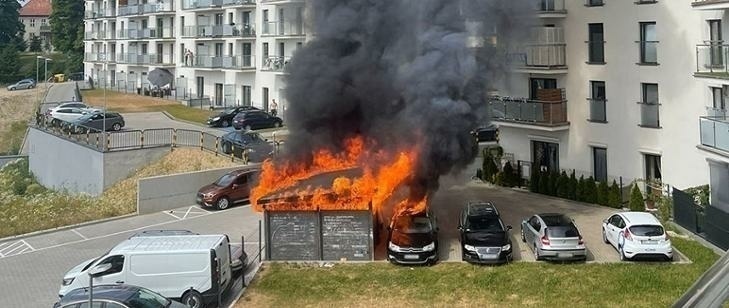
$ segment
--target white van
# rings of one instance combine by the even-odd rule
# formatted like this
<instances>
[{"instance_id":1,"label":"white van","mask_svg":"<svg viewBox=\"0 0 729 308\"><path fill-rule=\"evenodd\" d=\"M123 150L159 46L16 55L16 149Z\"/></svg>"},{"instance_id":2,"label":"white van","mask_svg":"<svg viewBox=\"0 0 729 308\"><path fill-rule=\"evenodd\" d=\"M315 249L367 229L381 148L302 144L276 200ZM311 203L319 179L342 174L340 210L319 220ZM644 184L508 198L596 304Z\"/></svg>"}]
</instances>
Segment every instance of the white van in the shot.
<instances>
[{"instance_id":1,"label":"white van","mask_svg":"<svg viewBox=\"0 0 729 308\"><path fill-rule=\"evenodd\" d=\"M88 287L90 271L106 264L112 264L109 269L99 274L95 274L94 285L111 284L126 284L144 287L154 291L166 297L179 300L190 307L202 307L217 300L218 294L226 290L231 281L231 260L228 235L181 235L179 236L154 236L132 237L122 242L101 257L83 262L69 271L64 277L59 293L60 298L75 288Z\"/></svg>"}]
</instances>

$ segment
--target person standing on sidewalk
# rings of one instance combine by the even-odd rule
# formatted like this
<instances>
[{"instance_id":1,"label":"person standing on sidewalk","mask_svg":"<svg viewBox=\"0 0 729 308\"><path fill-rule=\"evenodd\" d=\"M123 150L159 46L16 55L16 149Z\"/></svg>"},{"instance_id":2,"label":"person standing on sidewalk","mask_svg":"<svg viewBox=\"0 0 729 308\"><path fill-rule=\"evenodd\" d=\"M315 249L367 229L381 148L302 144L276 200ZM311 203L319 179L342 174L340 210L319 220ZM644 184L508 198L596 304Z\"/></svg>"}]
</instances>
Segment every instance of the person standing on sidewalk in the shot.
<instances>
[{"instance_id":1,"label":"person standing on sidewalk","mask_svg":"<svg viewBox=\"0 0 729 308\"><path fill-rule=\"evenodd\" d=\"M278 107L276 102L275 99L272 99L272 102L270 107L270 111L271 115L276 116L277 116L277 107Z\"/></svg>"}]
</instances>

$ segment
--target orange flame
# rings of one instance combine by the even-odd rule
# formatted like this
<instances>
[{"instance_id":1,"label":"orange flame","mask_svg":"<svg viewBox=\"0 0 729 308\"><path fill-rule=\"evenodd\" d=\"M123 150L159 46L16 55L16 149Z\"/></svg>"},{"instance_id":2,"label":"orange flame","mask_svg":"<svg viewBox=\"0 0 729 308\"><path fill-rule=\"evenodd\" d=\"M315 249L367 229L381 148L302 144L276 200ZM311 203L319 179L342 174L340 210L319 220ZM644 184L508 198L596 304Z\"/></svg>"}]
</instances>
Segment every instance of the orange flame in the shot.
<instances>
[{"instance_id":1,"label":"orange flame","mask_svg":"<svg viewBox=\"0 0 729 308\"><path fill-rule=\"evenodd\" d=\"M259 184L251 192L252 207L257 211L270 210L291 210L304 211L327 210L372 210L379 213L386 204L396 204L395 213L402 214L414 214L424 211L426 206L426 197L419 200L410 200L407 196L400 200L391 200L399 189L406 187L412 177L418 153L418 147L398 151L393 154L383 151L371 152L365 150L365 138L355 137L345 141L344 152L334 153L324 149L316 151L310 164L289 161L277 164L270 160L263 163ZM331 172L347 170L358 169L362 172L355 176L340 176L323 185L301 187L302 182L315 176Z\"/></svg>"}]
</instances>

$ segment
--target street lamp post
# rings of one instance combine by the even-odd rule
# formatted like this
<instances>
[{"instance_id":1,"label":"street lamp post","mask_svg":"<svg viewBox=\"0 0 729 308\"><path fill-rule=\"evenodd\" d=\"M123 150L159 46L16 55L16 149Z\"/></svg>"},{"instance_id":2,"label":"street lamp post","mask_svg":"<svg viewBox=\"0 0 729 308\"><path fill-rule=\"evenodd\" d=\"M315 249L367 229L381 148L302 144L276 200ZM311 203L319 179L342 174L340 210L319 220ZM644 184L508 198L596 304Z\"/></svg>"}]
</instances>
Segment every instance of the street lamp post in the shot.
<instances>
[{"instance_id":1,"label":"street lamp post","mask_svg":"<svg viewBox=\"0 0 729 308\"><path fill-rule=\"evenodd\" d=\"M52 61L52 59L48 58L44 58L44 78L45 86L46 90L48 87L47 80L48 80L47 73L47 65L49 61Z\"/></svg>"},{"instance_id":2,"label":"street lamp post","mask_svg":"<svg viewBox=\"0 0 729 308\"><path fill-rule=\"evenodd\" d=\"M46 59L44 57L40 56L36 56L36 86L39 81L39 65L38 60L42 59ZM37 86L35 91L36 95L36 101L40 102L39 101L39 96Z\"/></svg>"}]
</instances>

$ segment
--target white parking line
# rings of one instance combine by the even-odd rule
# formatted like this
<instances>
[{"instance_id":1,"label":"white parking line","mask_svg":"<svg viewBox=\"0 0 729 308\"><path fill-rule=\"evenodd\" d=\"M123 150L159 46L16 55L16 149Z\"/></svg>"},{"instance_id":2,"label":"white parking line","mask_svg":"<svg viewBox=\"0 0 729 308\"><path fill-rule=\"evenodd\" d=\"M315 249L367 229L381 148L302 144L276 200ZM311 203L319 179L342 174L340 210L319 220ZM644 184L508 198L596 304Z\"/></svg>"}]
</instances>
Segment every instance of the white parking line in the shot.
<instances>
[{"instance_id":1,"label":"white parking line","mask_svg":"<svg viewBox=\"0 0 729 308\"><path fill-rule=\"evenodd\" d=\"M15 242L11 242L7 241L9 242L0 243L0 250L1 252L3 248L4 249L6 246L12 244L10 243L14 243Z\"/></svg>"},{"instance_id":2,"label":"white parking line","mask_svg":"<svg viewBox=\"0 0 729 308\"><path fill-rule=\"evenodd\" d=\"M8 245L6 245L0 252L0 258L3 258L16 255L22 254L29 250L30 252L35 251L33 247L23 240L19 240Z\"/></svg>"},{"instance_id":3,"label":"white parking line","mask_svg":"<svg viewBox=\"0 0 729 308\"><path fill-rule=\"evenodd\" d=\"M19 247L22 247L22 242L18 241L15 241L3 248L0 252L3 256L10 254L11 252ZM21 245L16 245L16 244L20 244Z\"/></svg>"},{"instance_id":4,"label":"white parking line","mask_svg":"<svg viewBox=\"0 0 729 308\"><path fill-rule=\"evenodd\" d=\"M191 206L192 207L188 208L185 214L182 218L184 220L189 214L193 207Z\"/></svg>"},{"instance_id":5,"label":"white parking line","mask_svg":"<svg viewBox=\"0 0 729 308\"><path fill-rule=\"evenodd\" d=\"M170 215L179 219L176 220L168 221L149 225L127 230L115 232L108 234L92 237L88 237L84 239L73 241L36 249L29 245L23 240L18 241L12 244L20 242L32 250L26 253L36 252L80 243L92 240L100 239L114 236L127 233L131 233L136 231L140 231L148 228L157 227L174 223L182 221L177 217L171 214ZM221 211L217 212L209 212L205 215L201 215L188 218L185 220L192 220L197 218L204 217L211 215L227 213L229 211ZM2 255L0 258L15 256L18 254L8 255L7 253ZM251 205L245 205L237 208L245 208ZM1 250L0 254L2 254Z\"/></svg>"},{"instance_id":6,"label":"white parking line","mask_svg":"<svg viewBox=\"0 0 729 308\"><path fill-rule=\"evenodd\" d=\"M88 238L75 229L71 229L71 231L83 239L88 239Z\"/></svg>"},{"instance_id":7,"label":"white parking line","mask_svg":"<svg viewBox=\"0 0 729 308\"><path fill-rule=\"evenodd\" d=\"M172 211L164 211L162 212L168 215L173 217L179 221L180 220L181 220L183 219L173 214L172 215Z\"/></svg>"}]
</instances>

